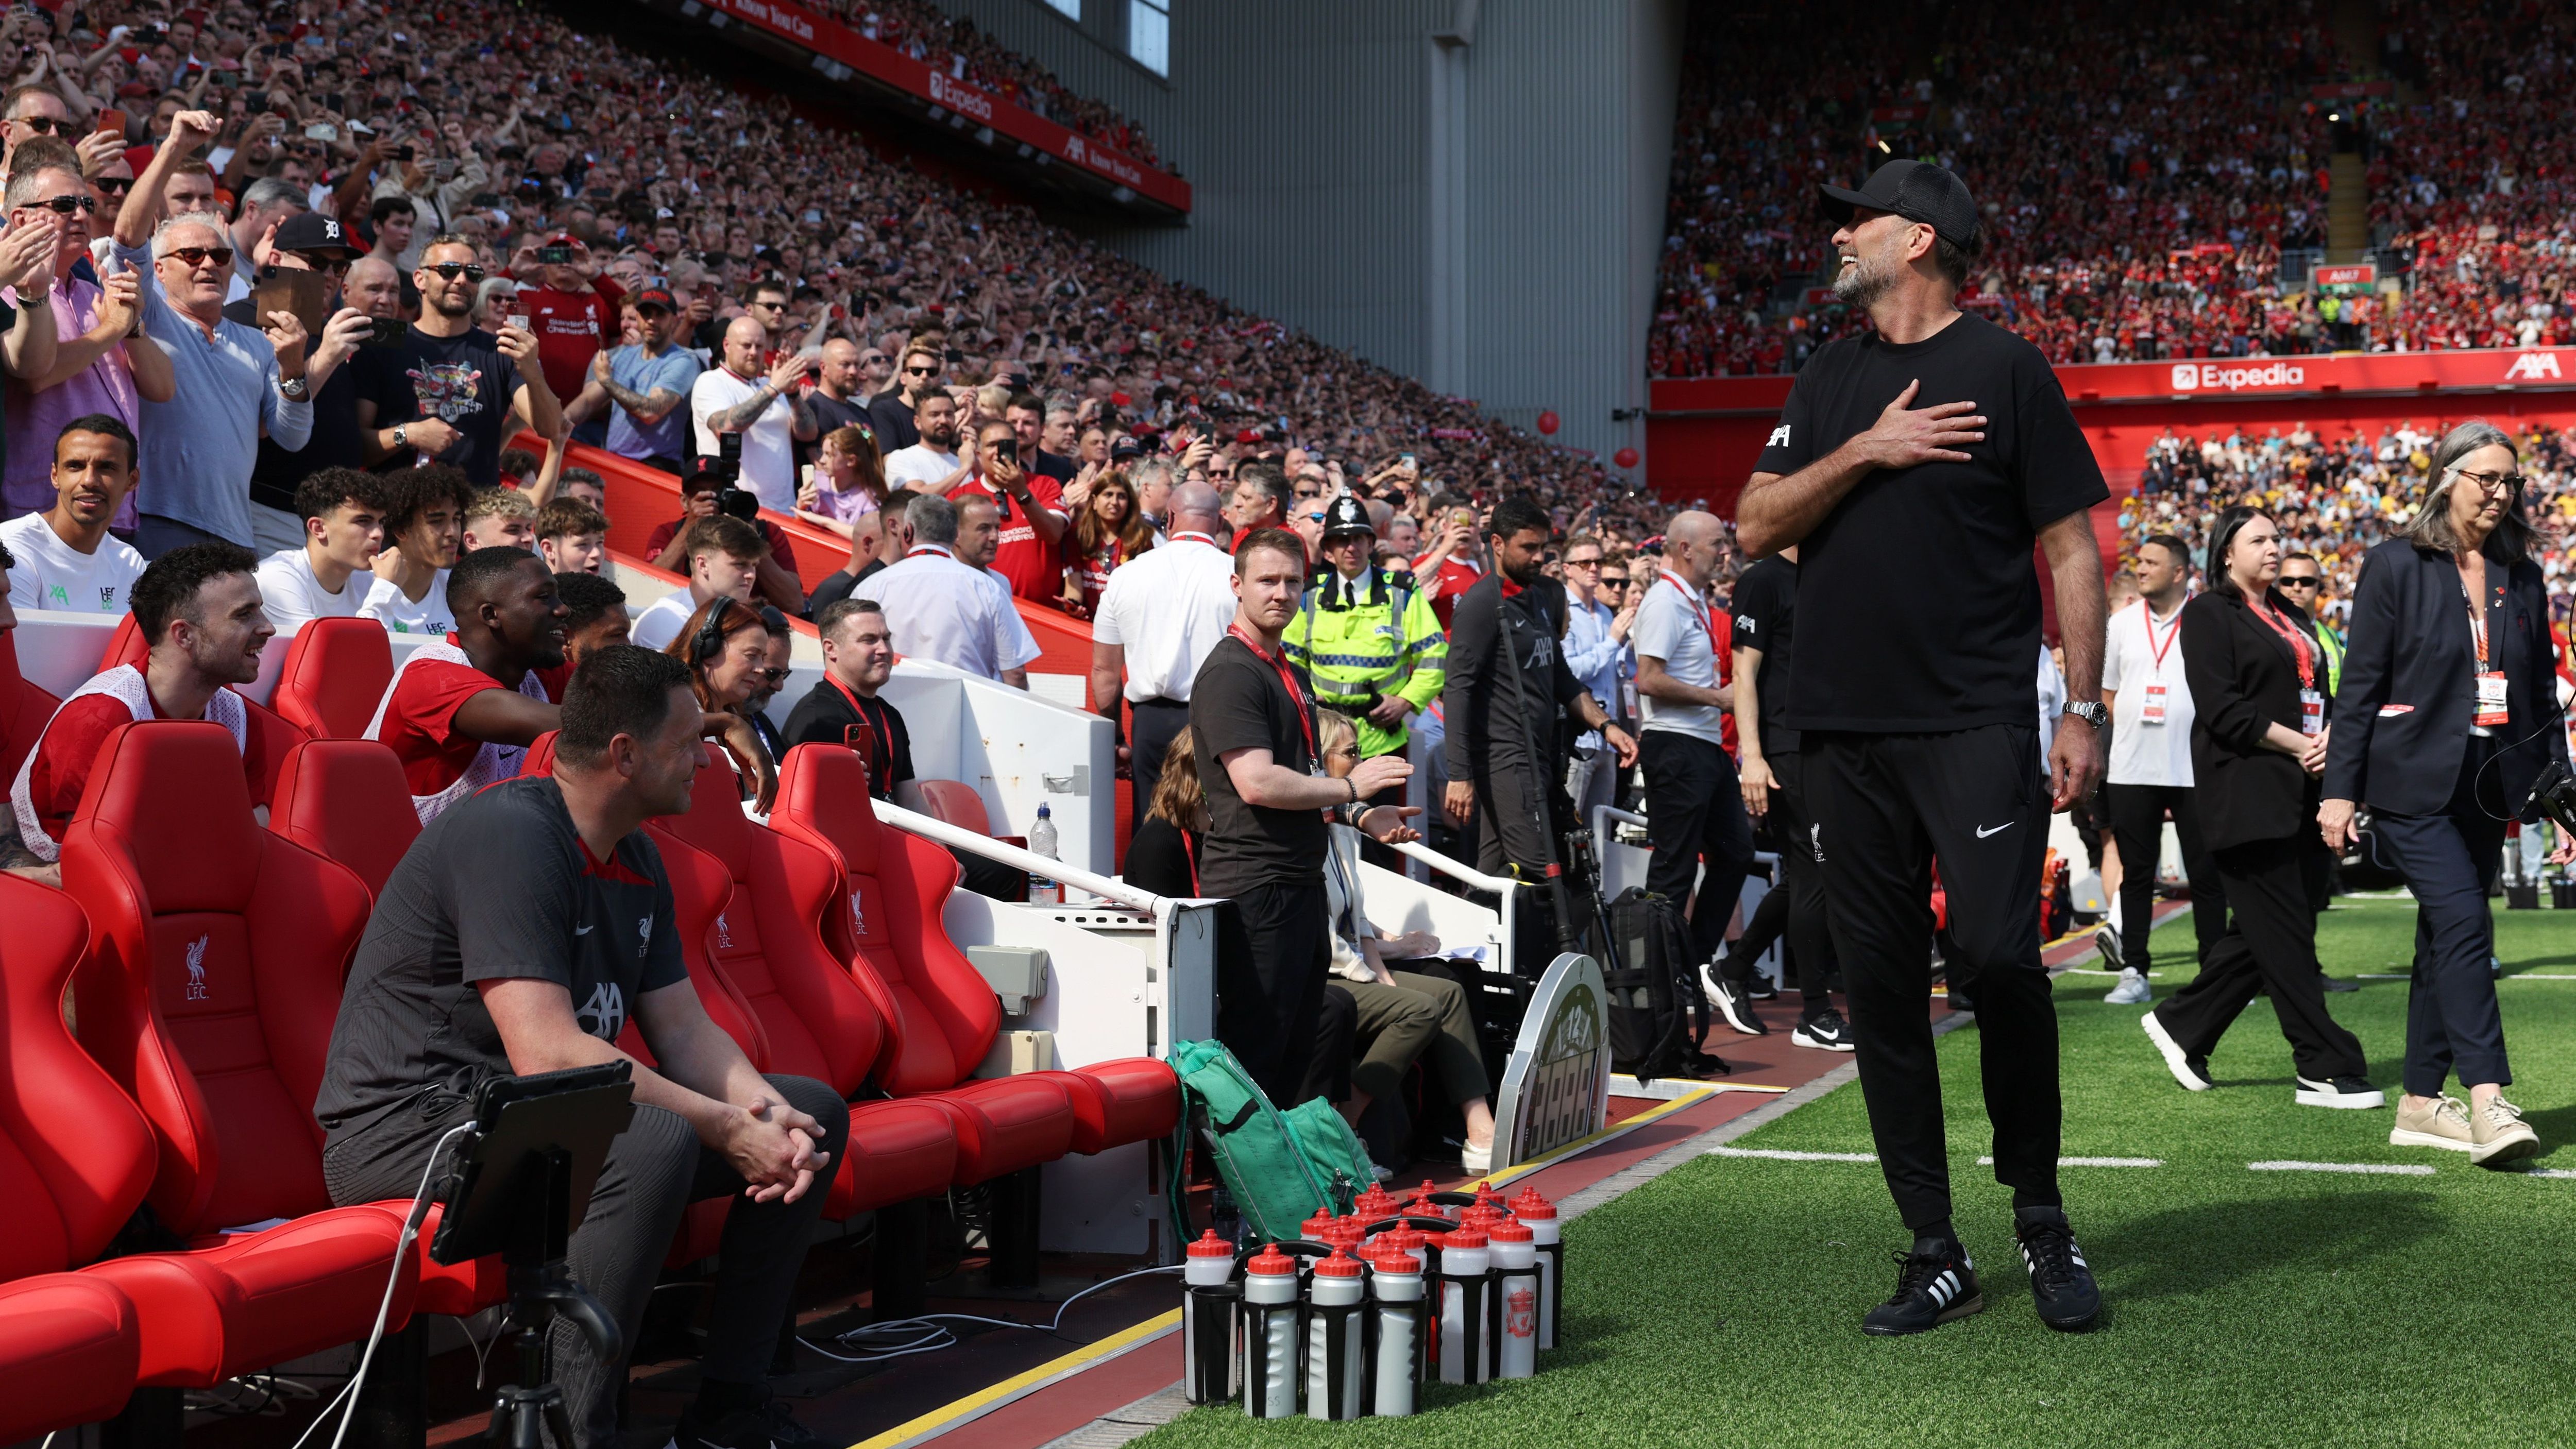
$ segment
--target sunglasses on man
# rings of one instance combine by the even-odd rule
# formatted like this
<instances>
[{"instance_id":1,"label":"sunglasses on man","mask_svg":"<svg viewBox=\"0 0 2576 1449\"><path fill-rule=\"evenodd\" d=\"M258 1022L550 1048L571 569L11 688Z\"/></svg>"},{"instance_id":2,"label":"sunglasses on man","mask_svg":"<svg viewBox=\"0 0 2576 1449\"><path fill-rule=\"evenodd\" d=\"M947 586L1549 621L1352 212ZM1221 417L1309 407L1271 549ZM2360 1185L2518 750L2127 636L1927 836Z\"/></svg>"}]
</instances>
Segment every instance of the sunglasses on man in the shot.
<instances>
[{"instance_id":1,"label":"sunglasses on man","mask_svg":"<svg viewBox=\"0 0 2576 1449\"><path fill-rule=\"evenodd\" d=\"M30 207L50 210L66 218L76 212L96 213L98 203L94 197L86 195L64 195L45 200L26 203Z\"/></svg>"},{"instance_id":2,"label":"sunglasses on man","mask_svg":"<svg viewBox=\"0 0 2576 1449\"><path fill-rule=\"evenodd\" d=\"M486 278L486 270L478 264L455 262L451 261L427 265L426 269L449 281L453 281L461 275L468 281L478 284Z\"/></svg>"},{"instance_id":3,"label":"sunglasses on man","mask_svg":"<svg viewBox=\"0 0 2576 1449\"><path fill-rule=\"evenodd\" d=\"M67 137L78 134L77 127L70 120L36 116L13 117L14 124L23 125L40 134Z\"/></svg>"},{"instance_id":4,"label":"sunglasses on man","mask_svg":"<svg viewBox=\"0 0 2576 1449\"><path fill-rule=\"evenodd\" d=\"M231 266L235 255L234 249L227 246L210 247L174 247L162 254L161 260L178 260L192 270L209 262L218 268Z\"/></svg>"},{"instance_id":5,"label":"sunglasses on man","mask_svg":"<svg viewBox=\"0 0 2576 1449\"><path fill-rule=\"evenodd\" d=\"M2304 576L2283 576L2277 581L2277 586L2284 589L2313 589L2321 586L2321 581L2318 577Z\"/></svg>"}]
</instances>

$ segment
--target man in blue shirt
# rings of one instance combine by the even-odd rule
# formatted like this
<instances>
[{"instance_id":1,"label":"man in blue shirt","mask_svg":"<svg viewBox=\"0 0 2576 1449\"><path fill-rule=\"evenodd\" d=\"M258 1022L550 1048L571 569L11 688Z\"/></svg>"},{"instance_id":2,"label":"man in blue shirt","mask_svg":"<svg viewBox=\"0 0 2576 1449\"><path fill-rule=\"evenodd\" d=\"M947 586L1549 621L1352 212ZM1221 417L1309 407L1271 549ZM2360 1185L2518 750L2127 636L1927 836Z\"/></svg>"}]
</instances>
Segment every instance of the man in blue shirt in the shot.
<instances>
[{"instance_id":1,"label":"man in blue shirt","mask_svg":"<svg viewBox=\"0 0 2576 1449\"><path fill-rule=\"evenodd\" d=\"M1606 555L1601 541L1592 534L1576 534L1566 542L1562 564L1568 604L1567 629L1563 646L1568 669L1615 720L1621 722L1626 682L1635 667L1627 641L1635 610L1626 600L1605 598L1601 587ZM1581 825L1590 825L1594 806L1615 803L1618 772L1614 763L1601 761L1603 742L1598 731L1586 731L1577 738L1567 784Z\"/></svg>"},{"instance_id":2,"label":"man in blue shirt","mask_svg":"<svg viewBox=\"0 0 2576 1449\"><path fill-rule=\"evenodd\" d=\"M165 181L173 167L212 137L218 123L210 113L189 110L174 117L171 133L135 185L115 224L116 260L139 275L145 333L171 360L176 392L168 403L141 403L142 479L137 545L148 560L182 544L219 539L248 547L254 539L248 491L262 435L289 452L304 448L312 428L304 328L289 312L270 313L264 330L225 319L221 312L232 273L233 245L221 218L210 213L162 220Z\"/></svg>"},{"instance_id":3,"label":"man in blue shirt","mask_svg":"<svg viewBox=\"0 0 2576 1449\"><path fill-rule=\"evenodd\" d=\"M592 363L590 384L567 412L576 422L596 416L600 408L610 408L607 444L609 451L677 475L683 474L691 419L686 404L701 369L694 357L676 344L686 324L668 290L652 286L637 293L631 304L640 319L641 341L597 354Z\"/></svg>"}]
</instances>

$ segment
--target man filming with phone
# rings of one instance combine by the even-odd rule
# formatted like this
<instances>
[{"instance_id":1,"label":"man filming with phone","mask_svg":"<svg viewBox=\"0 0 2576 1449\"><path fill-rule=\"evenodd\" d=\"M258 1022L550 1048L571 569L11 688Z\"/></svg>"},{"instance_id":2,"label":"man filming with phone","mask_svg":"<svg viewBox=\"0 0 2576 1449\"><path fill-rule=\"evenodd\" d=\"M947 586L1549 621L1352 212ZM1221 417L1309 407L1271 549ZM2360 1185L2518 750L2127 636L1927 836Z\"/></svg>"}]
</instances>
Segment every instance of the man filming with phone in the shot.
<instances>
[{"instance_id":1,"label":"man filming with phone","mask_svg":"<svg viewBox=\"0 0 2576 1449\"><path fill-rule=\"evenodd\" d=\"M1058 481L1021 464L1017 434L1008 420L985 421L978 429L969 477L946 494L953 502L981 496L993 500L1000 513L999 547L992 566L1009 579L1014 596L1048 601L1062 595L1063 561L1060 544L1069 522Z\"/></svg>"},{"instance_id":2,"label":"man filming with phone","mask_svg":"<svg viewBox=\"0 0 2576 1449\"><path fill-rule=\"evenodd\" d=\"M377 334L376 317L398 314L399 284L382 261L369 270L371 281L393 281L391 308L378 312L350 304L345 289L355 267L353 242L338 222L316 211L290 216L275 232L270 260L253 291L223 309L227 319L256 327L270 311L293 311L307 324L305 380L314 411L313 432L303 449L290 451L263 437L249 487L253 539L262 555L303 547L306 530L295 500L303 478L325 467L362 467L365 461L354 371L343 366Z\"/></svg>"},{"instance_id":3,"label":"man filming with phone","mask_svg":"<svg viewBox=\"0 0 2576 1449\"><path fill-rule=\"evenodd\" d=\"M564 430L560 402L543 373L536 338L523 327L508 324L496 334L474 326L475 294L486 276L473 243L449 234L431 239L412 278L422 297L422 312L395 347L367 349L358 367L359 418L374 465L401 467L425 457L458 466L476 488L498 487L500 450L515 411L542 437L557 437Z\"/></svg>"}]
</instances>

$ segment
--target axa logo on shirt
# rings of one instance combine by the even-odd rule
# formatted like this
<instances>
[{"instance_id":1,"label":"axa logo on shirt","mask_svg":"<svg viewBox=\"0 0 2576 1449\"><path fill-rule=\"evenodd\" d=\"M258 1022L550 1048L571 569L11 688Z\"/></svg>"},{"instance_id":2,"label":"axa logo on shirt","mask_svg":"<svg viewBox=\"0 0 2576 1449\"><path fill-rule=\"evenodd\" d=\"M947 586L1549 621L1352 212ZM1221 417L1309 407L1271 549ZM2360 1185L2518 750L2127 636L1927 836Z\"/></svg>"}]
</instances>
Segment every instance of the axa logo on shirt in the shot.
<instances>
[{"instance_id":1,"label":"axa logo on shirt","mask_svg":"<svg viewBox=\"0 0 2576 1449\"><path fill-rule=\"evenodd\" d=\"M206 982L204 959L211 935L202 935L187 948L185 965L189 977L185 990L185 999L191 1001L204 1001L210 999Z\"/></svg>"},{"instance_id":2,"label":"axa logo on shirt","mask_svg":"<svg viewBox=\"0 0 2576 1449\"><path fill-rule=\"evenodd\" d=\"M1792 426L1784 423L1776 427L1769 436L1765 447L1786 446L1790 441Z\"/></svg>"},{"instance_id":3,"label":"axa logo on shirt","mask_svg":"<svg viewBox=\"0 0 2576 1449\"><path fill-rule=\"evenodd\" d=\"M602 1040L614 1040L622 1030L626 1015L621 988L614 982L601 982L596 984L589 998L576 1012L576 1018L585 1033Z\"/></svg>"},{"instance_id":4,"label":"axa logo on shirt","mask_svg":"<svg viewBox=\"0 0 2576 1449\"><path fill-rule=\"evenodd\" d=\"M2266 367L2227 367L2213 363L2186 362L2173 364L2170 383L2176 391L2219 390L2235 391L2250 387L2286 387L2302 385L2306 369L2298 364L2275 362Z\"/></svg>"},{"instance_id":5,"label":"axa logo on shirt","mask_svg":"<svg viewBox=\"0 0 2576 1449\"><path fill-rule=\"evenodd\" d=\"M2508 380L2518 379L2533 380L2544 378L2564 380L2557 354L2553 352L2525 353L2517 356L2508 368L2505 375Z\"/></svg>"}]
</instances>

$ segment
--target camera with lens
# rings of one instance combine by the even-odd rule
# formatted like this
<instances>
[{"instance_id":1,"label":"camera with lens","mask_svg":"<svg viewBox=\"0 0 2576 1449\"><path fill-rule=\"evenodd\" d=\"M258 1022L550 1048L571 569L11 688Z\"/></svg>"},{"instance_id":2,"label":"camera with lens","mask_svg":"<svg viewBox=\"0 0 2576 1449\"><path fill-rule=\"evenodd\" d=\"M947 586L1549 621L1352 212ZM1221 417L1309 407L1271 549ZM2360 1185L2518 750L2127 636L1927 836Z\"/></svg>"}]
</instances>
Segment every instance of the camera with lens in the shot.
<instances>
[{"instance_id":1,"label":"camera with lens","mask_svg":"<svg viewBox=\"0 0 2576 1449\"><path fill-rule=\"evenodd\" d=\"M740 487L742 438L738 431L718 434L719 452L716 456L700 456L694 460L693 481L713 481L716 485L716 508L719 513L750 522L757 520L760 504L756 493Z\"/></svg>"},{"instance_id":2,"label":"camera with lens","mask_svg":"<svg viewBox=\"0 0 2576 1449\"><path fill-rule=\"evenodd\" d=\"M2576 838L2576 774L2571 774L2569 766L2553 760L2546 765L2535 782L2528 805L2537 809L2555 823L2563 834Z\"/></svg>"}]
</instances>

